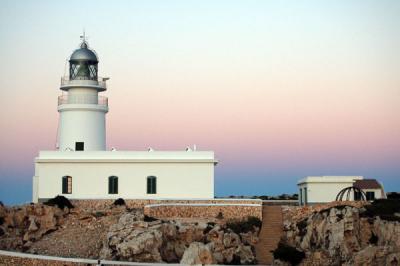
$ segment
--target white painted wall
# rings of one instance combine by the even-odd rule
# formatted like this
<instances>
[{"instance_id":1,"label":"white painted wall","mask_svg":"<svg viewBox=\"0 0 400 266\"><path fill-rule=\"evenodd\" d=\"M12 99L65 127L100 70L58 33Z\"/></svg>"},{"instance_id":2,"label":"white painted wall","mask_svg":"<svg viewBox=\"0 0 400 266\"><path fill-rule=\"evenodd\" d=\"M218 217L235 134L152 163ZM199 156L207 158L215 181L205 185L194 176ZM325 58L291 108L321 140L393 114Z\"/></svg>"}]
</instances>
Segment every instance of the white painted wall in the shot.
<instances>
[{"instance_id":1,"label":"white painted wall","mask_svg":"<svg viewBox=\"0 0 400 266\"><path fill-rule=\"evenodd\" d=\"M36 174L38 183L35 203L40 198L51 198L62 194L62 177L67 175L72 176L72 194L65 194L66 197L74 199L131 198L189 198L210 199L214 197L214 156L212 152L125 152L100 151L96 152L41 152L42 157L36 158ZM108 176L118 176L118 194L108 194ZM157 194L147 194L147 176L157 176Z\"/></svg>"},{"instance_id":2,"label":"white painted wall","mask_svg":"<svg viewBox=\"0 0 400 266\"><path fill-rule=\"evenodd\" d=\"M347 187L352 186L355 180L359 180L364 178L361 176L310 176L302 179L298 181L298 190L302 189L302 196L299 200L299 204L303 205L306 203L314 204L312 203L325 203L330 202L335 200L338 193L343 189ZM304 190L306 189L307 193L307 203ZM353 195L350 195L352 201L353 199ZM299 198L300 196L300 191L299 192Z\"/></svg>"},{"instance_id":3,"label":"white painted wall","mask_svg":"<svg viewBox=\"0 0 400 266\"><path fill-rule=\"evenodd\" d=\"M299 204L304 205L306 200L304 190L305 188L307 192L307 203L311 204L320 203L326 203L330 202L335 201L336 197L341 190L348 187L353 186L355 181L363 179L363 176L312 176L301 179L298 183L299 199ZM375 191L375 198L381 198L385 196L380 189L363 189L364 192L371 191ZM354 193L352 192L349 196L349 200L354 200ZM342 198L346 199L346 194ZM300 194L300 189L302 191Z\"/></svg>"},{"instance_id":4,"label":"white painted wall","mask_svg":"<svg viewBox=\"0 0 400 266\"><path fill-rule=\"evenodd\" d=\"M58 109L60 113L59 142L59 147L60 151L64 151L67 148L75 149L75 142L84 142L84 146L85 150L106 150L106 138L105 117L106 109L98 105L80 104L68 104L66 105L60 105Z\"/></svg>"},{"instance_id":5,"label":"white painted wall","mask_svg":"<svg viewBox=\"0 0 400 266\"><path fill-rule=\"evenodd\" d=\"M75 150L75 142L84 142L84 149L89 151L92 150L106 150L106 136L105 115L108 111L108 106L104 105L98 105L98 91L96 88L72 87L68 89L68 99L67 103L58 106L58 110L60 114L59 129L59 149L63 151L68 148ZM87 82L78 80L77 82L82 83Z\"/></svg>"}]
</instances>

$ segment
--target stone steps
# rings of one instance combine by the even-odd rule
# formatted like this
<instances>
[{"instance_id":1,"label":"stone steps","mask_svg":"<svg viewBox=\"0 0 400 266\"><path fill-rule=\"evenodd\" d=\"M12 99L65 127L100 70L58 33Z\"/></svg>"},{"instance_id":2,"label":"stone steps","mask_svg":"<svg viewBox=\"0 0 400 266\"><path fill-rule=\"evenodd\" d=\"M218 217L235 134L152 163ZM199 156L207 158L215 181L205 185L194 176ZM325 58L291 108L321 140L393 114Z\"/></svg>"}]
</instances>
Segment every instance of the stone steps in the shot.
<instances>
[{"instance_id":1,"label":"stone steps","mask_svg":"<svg viewBox=\"0 0 400 266\"><path fill-rule=\"evenodd\" d=\"M256 247L256 256L259 264L267 265L271 265L273 262L273 255L271 251L275 250L283 234L283 224L282 211L281 206L263 206L262 227L259 236L259 241Z\"/></svg>"}]
</instances>

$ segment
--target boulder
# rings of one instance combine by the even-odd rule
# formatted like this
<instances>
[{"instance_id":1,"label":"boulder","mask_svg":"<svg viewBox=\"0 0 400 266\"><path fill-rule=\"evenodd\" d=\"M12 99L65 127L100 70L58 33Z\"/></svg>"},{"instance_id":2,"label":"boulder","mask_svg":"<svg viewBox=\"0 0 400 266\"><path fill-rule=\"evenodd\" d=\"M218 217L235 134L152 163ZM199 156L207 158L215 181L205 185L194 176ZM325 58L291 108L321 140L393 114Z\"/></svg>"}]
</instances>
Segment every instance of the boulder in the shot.
<instances>
[{"instance_id":1,"label":"boulder","mask_svg":"<svg viewBox=\"0 0 400 266\"><path fill-rule=\"evenodd\" d=\"M182 264L187 264L191 265L198 264L215 264L216 262L214 258L213 254L209 245L198 242L194 242L190 244L190 245L185 251L180 262Z\"/></svg>"},{"instance_id":2,"label":"boulder","mask_svg":"<svg viewBox=\"0 0 400 266\"><path fill-rule=\"evenodd\" d=\"M242 244L241 244L236 248L234 256L235 255L240 258L240 262L242 265L255 264L256 260L251 248L251 246L246 246Z\"/></svg>"}]
</instances>

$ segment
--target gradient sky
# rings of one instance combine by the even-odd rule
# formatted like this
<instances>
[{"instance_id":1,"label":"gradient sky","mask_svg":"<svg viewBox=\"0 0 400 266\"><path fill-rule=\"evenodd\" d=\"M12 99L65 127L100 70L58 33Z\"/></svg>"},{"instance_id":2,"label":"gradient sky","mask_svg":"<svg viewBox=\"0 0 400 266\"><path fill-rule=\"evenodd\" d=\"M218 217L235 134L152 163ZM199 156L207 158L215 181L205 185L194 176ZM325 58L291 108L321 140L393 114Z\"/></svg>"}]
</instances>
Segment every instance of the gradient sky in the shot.
<instances>
[{"instance_id":1,"label":"gradient sky","mask_svg":"<svg viewBox=\"0 0 400 266\"><path fill-rule=\"evenodd\" d=\"M79 36L85 27L90 46L100 55L100 75L111 77L108 92L110 111L107 115L107 143L121 150L143 150L147 148L180 150L195 143L200 150L214 150L220 163L216 168L216 195L271 195L296 192L296 180L308 175L361 175L382 181L387 191L400 191L400 1L366 0L316 1L214 1L4 1L0 3L0 148L0 200L8 204L22 203L31 200L31 180L34 173L33 161L39 150L54 149L58 116L56 109L60 78L64 74L67 59L79 43Z\"/></svg>"}]
</instances>

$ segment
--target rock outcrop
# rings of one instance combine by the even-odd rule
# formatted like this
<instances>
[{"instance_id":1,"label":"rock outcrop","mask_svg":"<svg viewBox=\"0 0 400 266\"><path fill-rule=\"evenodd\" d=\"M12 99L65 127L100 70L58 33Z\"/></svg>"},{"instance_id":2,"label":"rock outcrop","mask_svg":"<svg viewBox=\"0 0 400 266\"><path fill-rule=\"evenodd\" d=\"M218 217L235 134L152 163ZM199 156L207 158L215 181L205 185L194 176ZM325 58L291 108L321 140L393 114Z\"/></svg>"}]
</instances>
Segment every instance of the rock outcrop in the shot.
<instances>
[{"instance_id":1,"label":"rock outcrop","mask_svg":"<svg viewBox=\"0 0 400 266\"><path fill-rule=\"evenodd\" d=\"M390 221L382 220L379 216L371 217L364 216L365 208L361 207L345 206L337 206L326 209L323 209L309 214L308 216L298 216L294 210L293 215L287 215L284 224L285 237L281 240L286 244L305 252L306 257L301 264L306 265L398 265L400 261L400 223L397 221ZM293 217L302 217L299 219L294 219Z\"/></svg>"},{"instance_id":2,"label":"rock outcrop","mask_svg":"<svg viewBox=\"0 0 400 266\"><path fill-rule=\"evenodd\" d=\"M258 231L250 232L245 233L243 238L229 229L223 224L218 224L202 222L186 221L175 221L177 220L165 221L157 220L149 222L144 221L141 210L134 210L121 216L118 223L110 227L100 255L102 259L124 260L140 262L161 262L193 264L217 264L237 262L236 264L255 264L255 260L253 243L256 243L257 235Z\"/></svg>"},{"instance_id":3,"label":"rock outcrop","mask_svg":"<svg viewBox=\"0 0 400 266\"><path fill-rule=\"evenodd\" d=\"M2 235L0 239L0 249L13 250L24 250L29 247L32 242L37 240L47 233L56 230L58 226L62 223L67 210L62 210L58 208L39 204L26 205L19 207L7 208L3 206L0 206L0 231Z\"/></svg>"}]
</instances>

